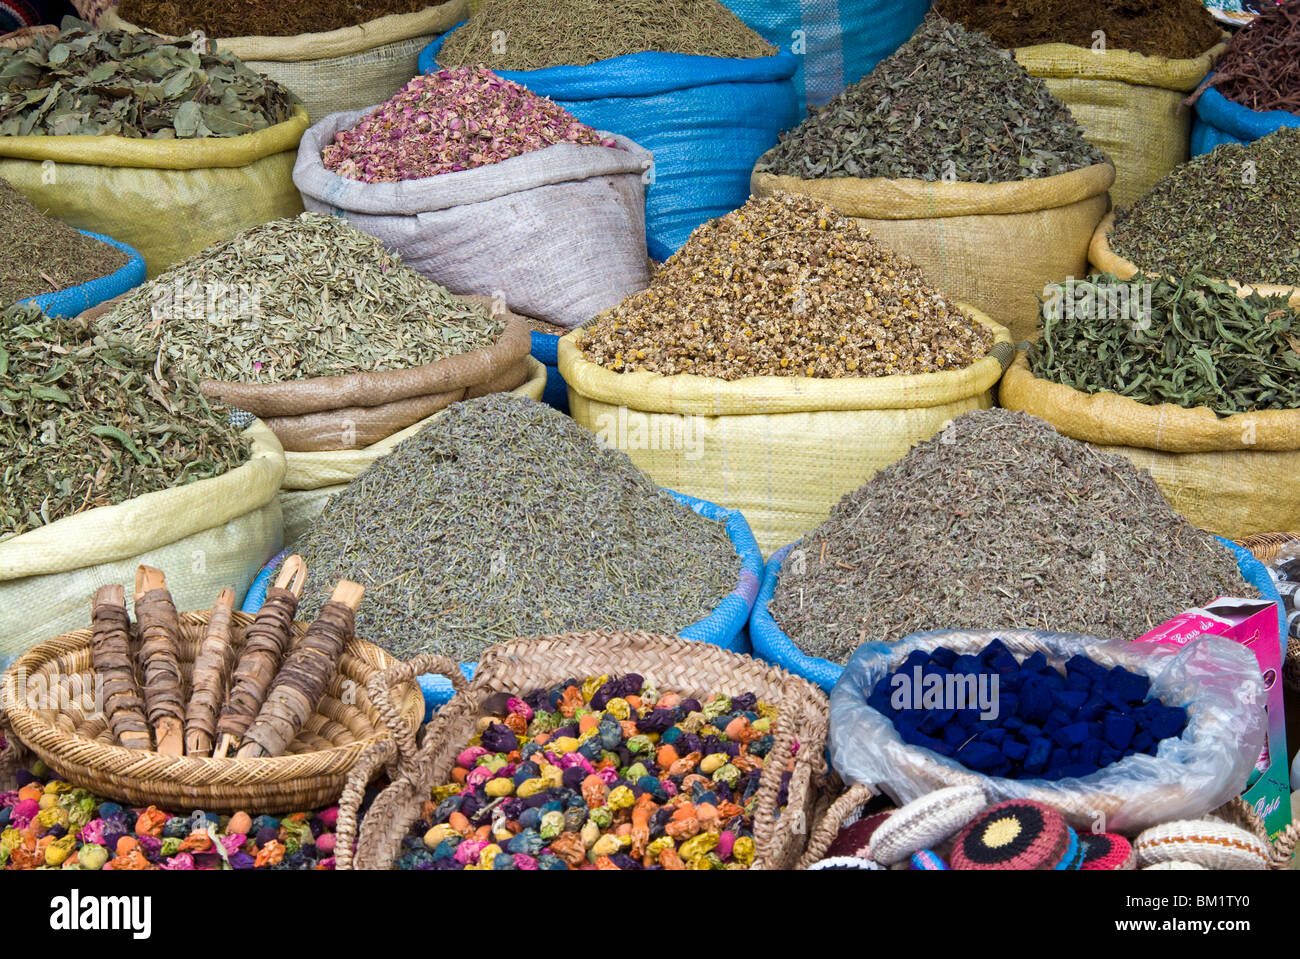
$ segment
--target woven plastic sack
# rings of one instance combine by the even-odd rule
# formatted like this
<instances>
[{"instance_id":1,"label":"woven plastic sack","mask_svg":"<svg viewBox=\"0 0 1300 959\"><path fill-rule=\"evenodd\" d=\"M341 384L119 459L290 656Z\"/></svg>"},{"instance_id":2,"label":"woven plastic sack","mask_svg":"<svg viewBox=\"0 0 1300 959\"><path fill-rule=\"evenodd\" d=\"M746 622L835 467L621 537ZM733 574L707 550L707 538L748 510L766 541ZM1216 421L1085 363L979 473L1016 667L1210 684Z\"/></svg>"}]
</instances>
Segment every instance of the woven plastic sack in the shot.
<instances>
[{"instance_id":1,"label":"woven plastic sack","mask_svg":"<svg viewBox=\"0 0 1300 959\"><path fill-rule=\"evenodd\" d=\"M646 52L622 56L584 66L562 66L530 71L498 71L502 77L523 84L535 93L550 98L590 126L625 136L653 154L653 170L647 165L641 171L647 179L645 217L648 253L660 262L675 253L697 226L741 207L749 197L749 173L758 157L777 143L779 133L796 125L798 114L792 78L799 62L784 48L776 56L738 59ZM444 36L420 54L421 72L434 70Z\"/></svg>"},{"instance_id":2,"label":"woven plastic sack","mask_svg":"<svg viewBox=\"0 0 1300 959\"><path fill-rule=\"evenodd\" d=\"M401 255L407 265L458 294L501 296L509 310L570 328L649 285L644 233L644 186L641 178L650 156L632 141L615 136L617 148L561 143L483 167L404 182L369 184L341 177L325 168L320 154L339 131L353 129L369 110L334 114L313 125L303 137L293 177L307 209L340 217Z\"/></svg>"},{"instance_id":3,"label":"woven plastic sack","mask_svg":"<svg viewBox=\"0 0 1300 959\"><path fill-rule=\"evenodd\" d=\"M299 107L290 120L253 133L227 138L154 140L109 136L0 136L0 177L9 181L45 212L77 228L107 235L138 250L144 258L149 277L247 228L302 212L302 204L291 178L298 142L308 125L306 111Z\"/></svg>"},{"instance_id":4,"label":"woven plastic sack","mask_svg":"<svg viewBox=\"0 0 1300 959\"><path fill-rule=\"evenodd\" d=\"M1105 831L1131 834L1161 822L1198 818L1241 793L1263 745L1266 729L1263 683L1256 658L1249 649L1222 637L1204 636L1181 648L1158 644L1105 641L1079 634L1026 630L922 631L893 644L870 643L858 648L831 694L830 756L834 768L847 782L879 787L901 805L946 786L973 784L982 787L990 803L1013 799L1039 800L1060 810L1075 829L1090 829L1102 821ZM1072 655L1082 654L1105 668L1119 665L1151 677L1151 697L1188 708L1188 725L1182 736L1161 741L1156 756L1134 754L1086 777L1046 780L993 778L967 769L953 759L902 742L891 721L865 702L878 681L916 649L929 650L942 645L964 653L976 652L998 637L1019 660L1039 650L1058 668Z\"/></svg>"},{"instance_id":5,"label":"woven plastic sack","mask_svg":"<svg viewBox=\"0 0 1300 959\"><path fill-rule=\"evenodd\" d=\"M826 519L833 504L882 468L901 458L912 446L935 435L946 422L963 413L992 406L992 390L1014 353L1009 332L974 310L970 311L996 334L992 353L963 370L918 375L865 378L752 377L731 382L689 374L669 376L650 372L616 373L582 358L576 332L560 339L558 366L568 385L571 415L579 423L622 451L657 483L743 512L765 554L793 541Z\"/></svg>"},{"instance_id":6,"label":"woven plastic sack","mask_svg":"<svg viewBox=\"0 0 1300 959\"><path fill-rule=\"evenodd\" d=\"M531 356L543 364L546 370L547 381L542 401L563 413L569 414L567 387L558 369L558 342L560 337L554 335L533 331L531 335Z\"/></svg>"},{"instance_id":7,"label":"woven plastic sack","mask_svg":"<svg viewBox=\"0 0 1300 959\"><path fill-rule=\"evenodd\" d=\"M109 237L83 230L83 234L113 247L127 254L128 260L124 265L112 274L75 286L29 298L20 302L33 302L48 316L59 318L77 316L82 312L125 293L145 281L146 271L144 260L134 249Z\"/></svg>"},{"instance_id":8,"label":"woven plastic sack","mask_svg":"<svg viewBox=\"0 0 1300 959\"><path fill-rule=\"evenodd\" d=\"M1188 158L1192 113L1181 104L1223 52L1227 44L1221 42L1196 58L1170 59L1115 49L1096 51L1086 47L1059 43L1028 46L1013 50L1017 61L1031 75L1044 80L1050 92L1067 105L1088 141L1103 150L1116 168L1116 179L1109 192L1116 207L1124 207L1146 193L1160 179Z\"/></svg>"},{"instance_id":9,"label":"woven plastic sack","mask_svg":"<svg viewBox=\"0 0 1300 959\"><path fill-rule=\"evenodd\" d=\"M449 0L413 13L387 15L359 25L327 32L283 37L255 36L216 39L217 48L236 55L252 69L282 84L298 96L313 121L338 111L361 109L388 98L416 74L420 51L438 35L465 18L466 0ZM99 26L108 29L140 29L119 17L115 3L100 16Z\"/></svg>"},{"instance_id":10,"label":"woven plastic sack","mask_svg":"<svg viewBox=\"0 0 1300 959\"><path fill-rule=\"evenodd\" d=\"M843 177L810 180L755 171L752 180L753 194L764 197L779 191L806 194L859 221L883 244L913 260L936 288L985 312L993 321L1008 328L1015 343L1036 338L1040 295L1046 285L1086 274L1088 246L1096 226L1108 210L1107 192L1116 174L1111 164L1098 164L1061 175L995 184L928 182L923 180Z\"/></svg>"},{"instance_id":11,"label":"woven plastic sack","mask_svg":"<svg viewBox=\"0 0 1300 959\"><path fill-rule=\"evenodd\" d=\"M1233 540L1279 530L1300 528L1300 410L1263 411L1220 417L1207 407L1188 409L1169 404L1148 405L1114 393L1089 394L1033 376L1026 357L1022 354L1006 373L1000 388L999 405L1047 420L1059 433L1125 456L1138 467L1149 471L1171 506L1198 527Z\"/></svg>"},{"instance_id":12,"label":"woven plastic sack","mask_svg":"<svg viewBox=\"0 0 1300 959\"><path fill-rule=\"evenodd\" d=\"M1229 100L1213 88L1206 88L1195 103L1195 117L1192 124L1190 150L1192 157L1209 152L1222 143L1250 143L1281 128L1300 126L1300 115L1282 110L1256 111Z\"/></svg>"},{"instance_id":13,"label":"woven plastic sack","mask_svg":"<svg viewBox=\"0 0 1300 959\"><path fill-rule=\"evenodd\" d=\"M137 565L144 563L166 570L178 609L209 608L221 589L230 585L241 596L259 569L283 544L282 518L277 493L285 471L284 453L272 433L260 422L245 431L254 444L250 461L221 476L143 495L117 505L95 508L0 542L0 653L17 654L50 637L88 625L90 596L102 585L133 582Z\"/></svg>"}]
</instances>

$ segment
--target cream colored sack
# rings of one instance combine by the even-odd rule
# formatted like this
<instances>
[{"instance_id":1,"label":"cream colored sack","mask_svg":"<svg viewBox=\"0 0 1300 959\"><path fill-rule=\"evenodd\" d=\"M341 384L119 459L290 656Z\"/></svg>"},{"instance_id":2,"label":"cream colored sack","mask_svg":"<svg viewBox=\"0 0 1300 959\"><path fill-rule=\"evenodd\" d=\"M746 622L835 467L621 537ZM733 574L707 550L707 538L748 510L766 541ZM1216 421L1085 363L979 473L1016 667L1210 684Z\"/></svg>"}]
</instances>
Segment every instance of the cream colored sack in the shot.
<instances>
[{"instance_id":1,"label":"cream colored sack","mask_svg":"<svg viewBox=\"0 0 1300 959\"><path fill-rule=\"evenodd\" d=\"M1115 176L1110 164L1099 164L1076 171L1044 178L993 184L929 182L923 180L843 177L809 180L754 171L751 180L752 193L763 197L779 191L806 194L859 221L883 244L915 261L930 283L955 299L971 304L1008 329L1015 343L1036 338L1040 295L1047 284L1086 275L1088 242L1108 207L1107 191Z\"/></svg>"},{"instance_id":2,"label":"cream colored sack","mask_svg":"<svg viewBox=\"0 0 1300 959\"><path fill-rule=\"evenodd\" d=\"M163 569L179 610L209 608L223 587L232 586L241 597L263 563L283 547L282 515L276 494L286 470L284 453L271 431L257 421L246 432L254 444L249 462L221 476L139 496L121 504L92 509L0 542L0 655L19 653L48 638L89 625L90 597L101 585L133 583L137 565L144 563Z\"/></svg>"},{"instance_id":3,"label":"cream colored sack","mask_svg":"<svg viewBox=\"0 0 1300 959\"><path fill-rule=\"evenodd\" d=\"M1012 52L1029 74L1044 80L1050 92L1067 105L1088 141L1103 150L1116 167L1116 180L1110 191L1115 207L1124 207L1146 193L1160 178L1188 159L1192 110L1181 107L1181 101L1200 83L1226 48L1222 42L1196 58L1170 59L1111 49L1100 52L1074 45L1057 43L1021 47Z\"/></svg>"},{"instance_id":4,"label":"cream colored sack","mask_svg":"<svg viewBox=\"0 0 1300 959\"><path fill-rule=\"evenodd\" d=\"M246 228L303 212L301 197L291 179L297 147L308 124L306 111L299 106L291 119L256 132L229 138L155 140L108 136L0 136L0 174L47 213L78 228L110 236L137 249L144 257L150 278L207 247L230 238Z\"/></svg>"},{"instance_id":5,"label":"cream colored sack","mask_svg":"<svg viewBox=\"0 0 1300 959\"><path fill-rule=\"evenodd\" d=\"M335 112L366 108L385 101L418 73L418 56L424 47L469 15L465 0L450 0L413 13L388 15L362 24L327 32L283 37L256 36L216 39L217 48L236 55L252 69L284 85L299 97L313 122ZM120 18L115 5L100 15L98 27L137 31L141 28Z\"/></svg>"},{"instance_id":6,"label":"cream colored sack","mask_svg":"<svg viewBox=\"0 0 1300 959\"><path fill-rule=\"evenodd\" d=\"M557 365L568 387L572 418L609 444L622 450L659 485L743 512L766 556L824 522L832 506L879 470L901 458L912 446L935 435L947 421L968 411L993 406L992 389L1015 354L1010 333L975 310L963 306L996 334L992 353L963 370L929 374L833 380L803 377L751 377L733 382L687 374L669 376L647 372L619 374L584 359L577 344L581 329L560 339Z\"/></svg>"},{"instance_id":7,"label":"cream colored sack","mask_svg":"<svg viewBox=\"0 0 1300 959\"><path fill-rule=\"evenodd\" d=\"M1044 419L1062 434L1124 455L1139 467L1148 469L1172 507L1198 527L1235 541L1258 533L1300 528L1300 410L1259 412L1220 417L1208 408L1187 409L1169 404L1147 405L1113 393L1088 394L1032 376L1027 357L1021 355L1006 373L1000 388L1000 405Z\"/></svg>"},{"instance_id":8,"label":"cream colored sack","mask_svg":"<svg viewBox=\"0 0 1300 959\"><path fill-rule=\"evenodd\" d=\"M327 501L376 460L389 453L399 444L436 420L445 410L439 411L407 428L363 449L286 453L287 469L281 485L280 502L284 517L285 544L290 546L323 509ZM511 392L541 402L546 380L546 367L534 358L528 356L529 376L525 383Z\"/></svg>"}]
</instances>

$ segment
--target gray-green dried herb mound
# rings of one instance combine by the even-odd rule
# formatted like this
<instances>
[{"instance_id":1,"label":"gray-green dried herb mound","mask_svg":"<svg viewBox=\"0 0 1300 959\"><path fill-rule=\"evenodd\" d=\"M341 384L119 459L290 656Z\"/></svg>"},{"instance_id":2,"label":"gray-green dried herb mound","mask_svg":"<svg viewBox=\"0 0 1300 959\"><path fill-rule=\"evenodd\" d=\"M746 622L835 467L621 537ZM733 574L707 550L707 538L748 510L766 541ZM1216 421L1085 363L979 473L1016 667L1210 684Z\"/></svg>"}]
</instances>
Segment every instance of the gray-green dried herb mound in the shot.
<instances>
[{"instance_id":1,"label":"gray-green dried herb mound","mask_svg":"<svg viewBox=\"0 0 1300 959\"><path fill-rule=\"evenodd\" d=\"M0 48L0 136L49 135L111 135L132 138L167 139L224 138L251 133L288 120L294 113L295 101L291 92L225 52L198 53L191 41L169 42L149 34L97 29L67 17L57 37L40 37L31 46L17 50Z\"/></svg>"},{"instance_id":2,"label":"gray-green dried herb mound","mask_svg":"<svg viewBox=\"0 0 1300 959\"><path fill-rule=\"evenodd\" d=\"M340 577L366 586L366 599L357 616L356 634L402 658L425 652L441 653L460 661L477 660L488 645L515 637L589 629L644 629L671 635L711 614L737 583L741 564L722 523L701 517L656 486L620 452L606 447L565 415L521 396L497 394L452 405L440 418L368 468L330 502L295 545L311 572L302 614L311 619Z\"/></svg>"},{"instance_id":3,"label":"gray-green dried herb mound","mask_svg":"<svg viewBox=\"0 0 1300 959\"><path fill-rule=\"evenodd\" d=\"M436 59L440 67L484 65L492 70L531 70L560 65L586 65L615 57L642 52L662 52L732 58L750 58L774 55L778 51L718 0L642 0L612 3L607 0L550 0L544 4L530 0L485 0L467 22L448 36Z\"/></svg>"},{"instance_id":4,"label":"gray-green dried herb mound","mask_svg":"<svg viewBox=\"0 0 1300 959\"><path fill-rule=\"evenodd\" d=\"M57 219L46 216L23 194L0 177L0 235L3 239L4 254L0 261L0 305L73 287L107 276L121 269L129 259L124 252L84 234Z\"/></svg>"},{"instance_id":5,"label":"gray-green dried herb mound","mask_svg":"<svg viewBox=\"0 0 1300 959\"><path fill-rule=\"evenodd\" d=\"M904 46L790 132L757 164L758 171L807 179L849 177L992 183L1047 177L1106 162L1105 154L1087 142L1067 107L1051 94L1042 80L1030 76L1010 55L984 36L930 14Z\"/></svg>"},{"instance_id":6,"label":"gray-green dried herb mound","mask_svg":"<svg viewBox=\"0 0 1300 959\"><path fill-rule=\"evenodd\" d=\"M96 507L115 505L145 494L221 475L247 461L251 443L226 424L226 412L212 409L193 380L157 364L157 357L96 338L75 321L49 318L33 305L24 304L0 310L0 447L5 453L0 472L0 541Z\"/></svg>"},{"instance_id":7,"label":"gray-green dried herb mound","mask_svg":"<svg viewBox=\"0 0 1300 959\"><path fill-rule=\"evenodd\" d=\"M97 328L140 349L161 353L200 379L261 383L415 367L489 346L501 336L506 320L460 298L406 266L375 237L355 229L339 218L309 212L253 227L192 257L128 294L113 310L96 320Z\"/></svg>"},{"instance_id":8,"label":"gray-green dried herb mound","mask_svg":"<svg viewBox=\"0 0 1300 959\"><path fill-rule=\"evenodd\" d=\"M1300 128L1282 128L1249 144L1226 143L1175 168L1141 198L1117 214L1109 243L1113 251L1146 272L1168 272L1177 275L1195 271L1219 279L1241 282L1300 286Z\"/></svg>"},{"instance_id":9,"label":"gray-green dried herb mound","mask_svg":"<svg viewBox=\"0 0 1300 959\"><path fill-rule=\"evenodd\" d=\"M1300 311L1289 306L1286 295L1241 297L1232 287L1199 275L1127 283L1110 274L1097 274L1085 280L1050 287L1045 302L1038 341L1027 350L1032 374L1086 393L1112 392L1149 405L1168 403L1187 408L1208 407L1223 416L1257 411L1300 409Z\"/></svg>"},{"instance_id":10,"label":"gray-green dried herb mound","mask_svg":"<svg viewBox=\"0 0 1300 959\"><path fill-rule=\"evenodd\" d=\"M1062 436L1044 421L1021 413L994 409L967 413L837 503L827 521L804 538L786 557L770 610L777 624L805 652L843 664L863 641L894 641L921 630L1024 628L1079 632L1103 638L1133 639L1181 611L1225 595L1253 597L1258 594L1242 580L1232 552L1212 536L1192 526L1169 506L1150 476L1123 457Z\"/></svg>"}]
</instances>

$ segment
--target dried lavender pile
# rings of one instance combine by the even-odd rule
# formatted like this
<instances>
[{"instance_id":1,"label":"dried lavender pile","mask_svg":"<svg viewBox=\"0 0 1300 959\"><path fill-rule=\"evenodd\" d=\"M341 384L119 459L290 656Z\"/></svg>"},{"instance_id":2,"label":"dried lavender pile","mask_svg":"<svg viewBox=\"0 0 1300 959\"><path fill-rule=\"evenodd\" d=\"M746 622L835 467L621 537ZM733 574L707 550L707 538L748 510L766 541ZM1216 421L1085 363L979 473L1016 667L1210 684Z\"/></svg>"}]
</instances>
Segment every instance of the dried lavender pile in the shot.
<instances>
[{"instance_id":1,"label":"dried lavender pile","mask_svg":"<svg viewBox=\"0 0 1300 959\"><path fill-rule=\"evenodd\" d=\"M515 637L587 629L645 629L670 635L708 616L736 585L741 564L722 523L703 518L655 486L622 452L602 447L596 438L561 413L520 396L496 394L452 405L441 418L370 467L332 500L295 545L312 573L302 604L303 615L312 619L327 597L327 585L346 577L367 587L366 600L357 617L357 634L402 658L427 651L464 661L477 660L486 646Z\"/></svg>"},{"instance_id":2,"label":"dried lavender pile","mask_svg":"<svg viewBox=\"0 0 1300 959\"><path fill-rule=\"evenodd\" d=\"M1047 423L1022 413L994 409L966 414L842 500L826 521L787 555L770 609L778 625L806 652L843 664L864 640L896 641L913 632L928 629L1039 628L1130 640L1181 611L1224 595L1257 596L1241 577L1231 550L1172 511L1149 475L1121 457L1059 435Z\"/></svg>"},{"instance_id":3,"label":"dried lavender pile","mask_svg":"<svg viewBox=\"0 0 1300 959\"><path fill-rule=\"evenodd\" d=\"M689 373L731 380L752 376L867 377L935 372L965 368L988 353L994 335L926 282L920 270L907 259L881 246L858 223L803 195L781 194L749 201L742 209L698 227L684 246L666 262L648 287L586 325L580 347L587 359L617 372Z\"/></svg>"},{"instance_id":4,"label":"dried lavender pile","mask_svg":"<svg viewBox=\"0 0 1300 959\"><path fill-rule=\"evenodd\" d=\"M342 177L371 183L404 181L477 168L560 143L613 147L613 138L603 138L552 101L533 94L521 85L504 79L479 66L447 69L415 78L351 130L339 132L322 153L324 166Z\"/></svg>"}]
</instances>

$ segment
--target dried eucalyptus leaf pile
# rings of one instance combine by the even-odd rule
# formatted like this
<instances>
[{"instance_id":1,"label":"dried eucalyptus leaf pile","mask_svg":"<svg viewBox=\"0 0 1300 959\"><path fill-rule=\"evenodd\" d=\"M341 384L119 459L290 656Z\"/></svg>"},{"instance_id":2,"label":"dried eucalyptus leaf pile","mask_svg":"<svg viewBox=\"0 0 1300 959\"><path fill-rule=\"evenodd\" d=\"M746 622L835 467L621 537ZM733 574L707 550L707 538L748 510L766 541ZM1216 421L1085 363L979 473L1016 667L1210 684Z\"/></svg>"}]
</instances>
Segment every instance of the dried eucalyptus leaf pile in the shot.
<instances>
[{"instance_id":1,"label":"dried eucalyptus leaf pile","mask_svg":"<svg viewBox=\"0 0 1300 959\"><path fill-rule=\"evenodd\" d=\"M1118 213L1109 242L1113 251L1147 272L1167 271L1176 274L1197 271L1216 278L1258 283L1300 286L1300 128L1282 128L1249 144L1226 143L1174 169L1146 195Z\"/></svg>"},{"instance_id":2,"label":"dried eucalyptus leaf pile","mask_svg":"<svg viewBox=\"0 0 1300 959\"><path fill-rule=\"evenodd\" d=\"M869 377L962 369L987 354L995 339L990 331L933 288L912 262L878 244L857 222L803 195L778 194L751 200L739 210L696 228L687 243L655 274L650 287L585 325L580 347L587 359L617 372L689 373L731 380L752 376Z\"/></svg>"},{"instance_id":3,"label":"dried eucalyptus leaf pile","mask_svg":"<svg viewBox=\"0 0 1300 959\"><path fill-rule=\"evenodd\" d=\"M736 585L741 565L722 523L703 518L659 489L619 451L603 447L595 437L552 408L508 393L453 404L439 419L367 469L331 501L295 546L313 573L301 607L311 619L327 597L325 585L345 577L366 586L366 600L357 617L356 634L403 658L422 652L442 653L460 661L477 660L486 646L509 638L584 629L645 629L671 635L708 616Z\"/></svg>"},{"instance_id":4,"label":"dried eucalyptus leaf pile","mask_svg":"<svg viewBox=\"0 0 1300 959\"><path fill-rule=\"evenodd\" d=\"M250 442L226 425L225 413L210 408L194 381L157 364L157 357L94 338L81 326L70 320L50 319L31 304L9 307L0 313L0 447L5 453L0 479L0 541L95 507L117 504L144 494L218 476L248 460Z\"/></svg>"},{"instance_id":5,"label":"dried eucalyptus leaf pile","mask_svg":"<svg viewBox=\"0 0 1300 959\"><path fill-rule=\"evenodd\" d=\"M990 39L930 14L904 46L790 132L758 163L758 171L803 178L870 177L993 183L1052 176L1106 161L1105 155L1086 141L1067 107L1052 95L1043 80L1032 77Z\"/></svg>"},{"instance_id":6,"label":"dried eucalyptus leaf pile","mask_svg":"<svg viewBox=\"0 0 1300 959\"><path fill-rule=\"evenodd\" d=\"M126 264L128 257L124 252L85 235L59 220L46 216L20 192L0 177L0 235L3 239L4 254L0 261L0 307L19 300L79 285L114 273Z\"/></svg>"},{"instance_id":7,"label":"dried eucalyptus leaf pile","mask_svg":"<svg viewBox=\"0 0 1300 959\"><path fill-rule=\"evenodd\" d=\"M1223 595L1256 596L1239 574L1232 551L1173 511L1147 472L1137 470L1126 458L1059 435L1049 424L1022 413L993 409L966 414L839 502L828 519L787 555L770 609L778 625L804 651L843 664L864 640L896 641L918 630L1024 628L1075 631L1104 638L1132 639L1179 612Z\"/></svg>"},{"instance_id":8,"label":"dried eucalyptus leaf pile","mask_svg":"<svg viewBox=\"0 0 1300 959\"><path fill-rule=\"evenodd\" d=\"M1086 393L1113 392L1151 406L1167 402L1184 408L1207 407L1224 416L1255 411L1300 409L1300 311L1289 307L1286 296L1239 296L1233 288L1194 273L1176 281L1166 277L1143 285L1150 291L1150 313L1134 311L1132 298L1128 309L1118 309L1117 291L1130 286L1107 273L1050 289L1038 342L1027 352L1033 374Z\"/></svg>"},{"instance_id":9,"label":"dried eucalyptus leaf pile","mask_svg":"<svg viewBox=\"0 0 1300 959\"><path fill-rule=\"evenodd\" d=\"M204 251L127 295L113 310L95 321L98 328L139 348L163 354L197 377L226 381L266 383L420 366L492 345L505 329L504 318L460 299L408 267L379 240L332 216L306 213L257 226Z\"/></svg>"},{"instance_id":10,"label":"dried eucalyptus leaf pile","mask_svg":"<svg viewBox=\"0 0 1300 959\"><path fill-rule=\"evenodd\" d=\"M291 118L295 99L287 89L247 67L243 62L226 52L197 53L191 41L168 42L146 34L114 30L100 31L67 17L60 35L38 38L31 46L18 50L0 48L0 136L45 135L112 135L132 138L177 139L232 137L255 132Z\"/></svg>"}]
</instances>

